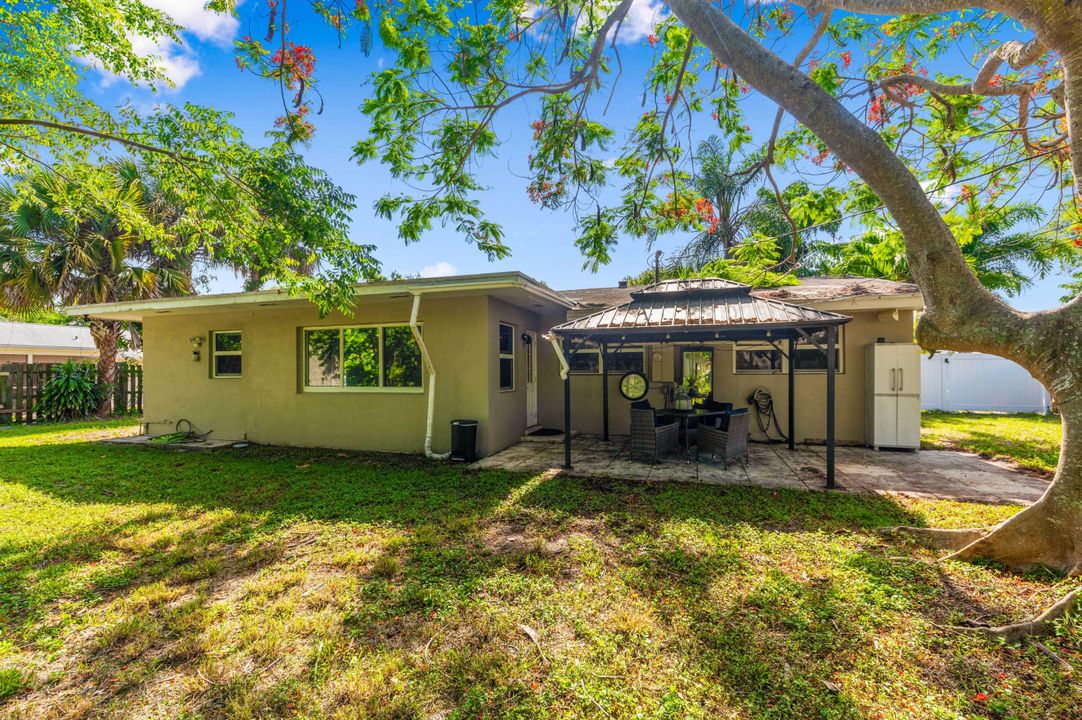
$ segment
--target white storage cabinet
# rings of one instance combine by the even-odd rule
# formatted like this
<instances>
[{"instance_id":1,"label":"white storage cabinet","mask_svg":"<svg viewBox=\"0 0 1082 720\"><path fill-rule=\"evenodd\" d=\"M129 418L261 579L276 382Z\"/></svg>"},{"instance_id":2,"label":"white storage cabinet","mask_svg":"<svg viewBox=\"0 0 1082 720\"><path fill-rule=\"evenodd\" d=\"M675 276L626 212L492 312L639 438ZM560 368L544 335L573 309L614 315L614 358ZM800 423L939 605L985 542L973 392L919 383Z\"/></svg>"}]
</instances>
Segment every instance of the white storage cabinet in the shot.
<instances>
[{"instance_id":1,"label":"white storage cabinet","mask_svg":"<svg viewBox=\"0 0 1082 720\"><path fill-rule=\"evenodd\" d=\"M866 346L865 379L865 443L877 450L882 447L918 449L920 445L920 402L921 378L920 347L913 343L877 343Z\"/></svg>"}]
</instances>

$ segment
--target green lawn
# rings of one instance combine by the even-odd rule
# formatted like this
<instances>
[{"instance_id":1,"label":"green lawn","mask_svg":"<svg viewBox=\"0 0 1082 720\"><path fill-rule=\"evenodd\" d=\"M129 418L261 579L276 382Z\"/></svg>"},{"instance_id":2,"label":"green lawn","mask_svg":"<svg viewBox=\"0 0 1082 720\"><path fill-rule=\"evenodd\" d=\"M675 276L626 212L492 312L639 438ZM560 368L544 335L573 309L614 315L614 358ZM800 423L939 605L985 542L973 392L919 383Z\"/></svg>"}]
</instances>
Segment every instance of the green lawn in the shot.
<instances>
[{"instance_id":1,"label":"green lawn","mask_svg":"<svg viewBox=\"0 0 1082 720\"><path fill-rule=\"evenodd\" d=\"M1024 468L1046 474L1054 473L1058 460L1061 437L1061 422L1058 414L1041 415L1032 413L1008 414L927 411L922 414L922 447L929 449L957 449L976 453L993 459L1010 461Z\"/></svg>"},{"instance_id":2,"label":"green lawn","mask_svg":"<svg viewBox=\"0 0 1082 720\"><path fill-rule=\"evenodd\" d=\"M1082 687L1033 645L1004 646L939 628L968 618L994 622L1017 618L1057 599L1069 584L1048 574L1022 578L977 565L935 562L931 552L875 533L877 527L901 523L961 526L998 521L1018 508L691 485L651 485L481 472L411 458L259 448L208 454L94 444L90 441L133 429L115 424L0 428L0 716L135 718L786 718L1069 718L1082 706ZM1068 624L1047 647L1082 671L1082 624Z\"/></svg>"}]
</instances>

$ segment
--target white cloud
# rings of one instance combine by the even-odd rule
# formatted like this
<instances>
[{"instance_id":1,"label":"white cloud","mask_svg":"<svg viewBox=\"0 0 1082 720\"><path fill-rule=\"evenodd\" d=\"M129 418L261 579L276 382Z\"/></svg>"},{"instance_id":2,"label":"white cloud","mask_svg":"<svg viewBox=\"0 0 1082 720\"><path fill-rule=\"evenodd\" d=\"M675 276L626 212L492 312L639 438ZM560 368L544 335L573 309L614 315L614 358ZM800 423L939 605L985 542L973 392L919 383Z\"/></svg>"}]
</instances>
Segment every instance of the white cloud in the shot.
<instances>
[{"instance_id":1,"label":"white cloud","mask_svg":"<svg viewBox=\"0 0 1082 720\"><path fill-rule=\"evenodd\" d=\"M179 43L167 38L152 39L141 36L131 37L134 52L143 57L157 56L163 73L173 84L175 90L181 89L187 82L202 73L197 54L188 41L193 38L222 47L230 47L239 26L239 20L232 15L216 13L205 9L204 0L142 0L145 4L168 14L181 27ZM101 70L105 86L115 83L120 77Z\"/></svg>"},{"instance_id":2,"label":"white cloud","mask_svg":"<svg viewBox=\"0 0 1082 720\"><path fill-rule=\"evenodd\" d=\"M422 278L429 278L455 275L459 272L457 267L446 261L439 261L433 264L423 267L419 273Z\"/></svg>"},{"instance_id":3,"label":"white cloud","mask_svg":"<svg viewBox=\"0 0 1082 720\"><path fill-rule=\"evenodd\" d=\"M936 191L932 181L922 181L922 187L928 195L933 204L940 208L954 205L961 193L961 187L957 185L950 185Z\"/></svg>"},{"instance_id":4,"label":"white cloud","mask_svg":"<svg viewBox=\"0 0 1082 720\"><path fill-rule=\"evenodd\" d=\"M666 18L665 6L663 0L634 0L619 29L618 42L623 43L638 43L654 32L658 24ZM527 20L536 19L541 13L545 3L528 3L521 16ZM581 16L574 28L575 33L579 31L583 21ZM532 32L542 36L543 31L535 28Z\"/></svg>"},{"instance_id":5,"label":"white cloud","mask_svg":"<svg viewBox=\"0 0 1082 720\"><path fill-rule=\"evenodd\" d=\"M660 0L634 0L620 28L618 40L624 43L633 43L641 41L654 32L657 25L665 18L664 5Z\"/></svg>"},{"instance_id":6,"label":"white cloud","mask_svg":"<svg viewBox=\"0 0 1082 720\"><path fill-rule=\"evenodd\" d=\"M217 13L206 9L204 0L142 0L147 5L166 13L188 33L203 41L212 42L220 46L227 47L231 44L239 25L239 20L231 14Z\"/></svg>"},{"instance_id":7,"label":"white cloud","mask_svg":"<svg viewBox=\"0 0 1082 720\"><path fill-rule=\"evenodd\" d=\"M164 75L174 83L176 89L180 89L191 79L201 74L201 69L196 55L187 46L166 40L156 41L143 37L134 37L132 41L133 49L141 56L157 56Z\"/></svg>"}]
</instances>

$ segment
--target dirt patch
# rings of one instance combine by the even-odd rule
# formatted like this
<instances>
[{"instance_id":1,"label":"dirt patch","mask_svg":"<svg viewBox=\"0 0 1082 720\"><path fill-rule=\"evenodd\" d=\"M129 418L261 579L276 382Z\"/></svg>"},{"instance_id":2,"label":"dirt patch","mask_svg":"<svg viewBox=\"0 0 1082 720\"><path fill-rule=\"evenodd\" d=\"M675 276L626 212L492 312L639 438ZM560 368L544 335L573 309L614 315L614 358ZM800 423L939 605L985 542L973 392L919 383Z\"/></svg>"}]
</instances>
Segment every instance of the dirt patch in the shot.
<instances>
[{"instance_id":1,"label":"dirt patch","mask_svg":"<svg viewBox=\"0 0 1082 720\"><path fill-rule=\"evenodd\" d=\"M482 536L483 546L493 554L499 556L510 556L536 553L547 556L554 556L566 553L568 548L567 539L562 537L547 540L539 534L517 526L506 523L498 523L487 529Z\"/></svg>"}]
</instances>

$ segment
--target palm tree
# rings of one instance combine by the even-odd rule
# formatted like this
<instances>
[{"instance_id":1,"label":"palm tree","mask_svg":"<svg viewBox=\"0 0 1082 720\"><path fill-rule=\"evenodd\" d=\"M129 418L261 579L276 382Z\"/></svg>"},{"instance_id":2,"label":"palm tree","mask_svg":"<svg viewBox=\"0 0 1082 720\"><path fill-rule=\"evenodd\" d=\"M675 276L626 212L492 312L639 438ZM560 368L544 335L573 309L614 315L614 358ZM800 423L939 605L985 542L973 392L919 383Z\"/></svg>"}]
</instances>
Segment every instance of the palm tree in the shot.
<instances>
[{"instance_id":1,"label":"palm tree","mask_svg":"<svg viewBox=\"0 0 1082 720\"><path fill-rule=\"evenodd\" d=\"M0 187L0 304L17 310L75 304L117 302L191 293L193 256L169 234L167 219L154 204L162 202L134 164L119 161L106 167L106 182L96 190L92 204L79 200L86 195L79 186L56 174L43 171L21 179L19 184ZM115 381L117 351L122 329L120 321L93 319L89 326L99 354L98 382L108 390ZM104 415L111 410L111 392L105 391L97 411ZM155 228L153 240L141 235L134 227ZM162 245L174 242L176 252L162 253Z\"/></svg>"},{"instance_id":2,"label":"palm tree","mask_svg":"<svg viewBox=\"0 0 1082 720\"><path fill-rule=\"evenodd\" d=\"M697 235L676 255L676 263L693 271L715 259L729 257L734 247L753 234L756 224L765 210L761 198L752 192L761 169L758 163L745 161L735 168L736 156L726 141L716 136L712 136L700 143L697 150L699 165L693 181L694 190L712 203L717 214L717 224Z\"/></svg>"},{"instance_id":3,"label":"palm tree","mask_svg":"<svg viewBox=\"0 0 1082 720\"><path fill-rule=\"evenodd\" d=\"M981 282L991 290L1015 296L1028 286L1052 272L1057 262L1070 257L1070 250L1064 243L1045 233L1025 230L1010 232L1019 224L1035 226L1044 219L1044 211L1034 204L1024 203L1003 207L982 206L975 198L967 202L965 215L948 215L946 219L951 226L967 261ZM911 282L904 241L898 231L877 229L844 243L817 242L811 246L809 256L801 270L801 274L855 275Z\"/></svg>"}]
</instances>

